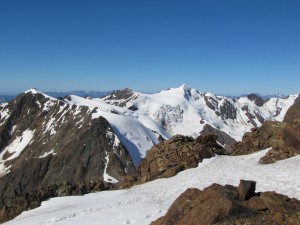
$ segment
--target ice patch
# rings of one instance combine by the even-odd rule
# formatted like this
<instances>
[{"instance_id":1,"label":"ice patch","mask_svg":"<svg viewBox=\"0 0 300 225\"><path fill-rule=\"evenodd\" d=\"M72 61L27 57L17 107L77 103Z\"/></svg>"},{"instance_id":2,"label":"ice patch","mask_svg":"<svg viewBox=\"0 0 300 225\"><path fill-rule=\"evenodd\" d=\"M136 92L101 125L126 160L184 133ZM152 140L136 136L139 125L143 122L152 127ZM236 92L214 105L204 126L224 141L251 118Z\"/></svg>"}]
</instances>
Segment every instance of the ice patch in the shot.
<instances>
[{"instance_id":1,"label":"ice patch","mask_svg":"<svg viewBox=\"0 0 300 225\"><path fill-rule=\"evenodd\" d=\"M49 131L50 131L50 135L54 135L56 132L54 128L56 124L56 119L52 117L51 117L46 126L44 133L48 132Z\"/></svg>"},{"instance_id":2,"label":"ice patch","mask_svg":"<svg viewBox=\"0 0 300 225\"><path fill-rule=\"evenodd\" d=\"M1 122L0 122L0 126L3 125L9 116L9 109L7 108L3 110L0 112L0 121L3 121Z\"/></svg>"},{"instance_id":3,"label":"ice patch","mask_svg":"<svg viewBox=\"0 0 300 225\"><path fill-rule=\"evenodd\" d=\"M46 156L53 154L51 155L55 155L58 154L54 152L54 149L50 150L52 151L46 152L42 155L38 157L41 158L43 158L48 157Z\"/></svg>"},{"instance_id":4,"label":"ice patch","mask_svg":"<svg viewBox=\"0 0 300 225\"><path fill-rule=\"evenodd\" d=\"M113 148L115 151L115 148L119 146L120 145L120 141L118 137L112 132L111 131L107 131L106 136L107 137L111 140L114 139Z\"/></svg>"},{"instance_id":5,"label":"ice patch","mask_svg":"<svg viewBox=\"0 0 300 225\"><path fill-rule=\"evenodd\" d=\"M105 164L105 166L103 176L104 181L107 182L111 183L115 183L119 182L119 181L106 173L109 161L109 155L106 151Z\"/></svg>"},{"instance_id":6,"label":"ice patch","mask_svg":"<svg viewBox=\"0 0 300 225\"><path fill-rule=\"evenodd\" d=\"M32 131L28 129L24 131L21 136L16 137L16 139L9 145L5 148L1 154L1 157L7 152L11 154L13 154L8 158L5 160L11 160L18 157L28 144L29 144L33 137L35 130Z\"/></svg>"}]
</instances>

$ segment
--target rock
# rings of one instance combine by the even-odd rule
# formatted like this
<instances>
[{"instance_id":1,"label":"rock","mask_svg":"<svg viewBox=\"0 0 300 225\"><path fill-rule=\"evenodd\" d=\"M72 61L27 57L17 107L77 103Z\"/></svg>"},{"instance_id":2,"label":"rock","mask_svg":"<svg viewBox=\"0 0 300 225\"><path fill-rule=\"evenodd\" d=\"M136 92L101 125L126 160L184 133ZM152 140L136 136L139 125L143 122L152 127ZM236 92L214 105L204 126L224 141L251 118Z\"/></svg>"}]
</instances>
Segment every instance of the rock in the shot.
<instances>
[{"instance_id":1,"label":"rock","mask_svg":"<svg viewBox=\"0 0 300 225\"><path fill-rule=\"evenodd\" d=\"M160 178L165 178L170 177L175 175L179 172L186 169L196 167L202 160L206 158L210 158L217 154L226 154L226 150L216 143L217 137L215 134L208 133L199 136L196 140L190 137L179 135L175 135L170 139L153 146L150 150L147 151L146 156L140 163L138 167L139 178L137 182L142 183Z\"/></svg>"},{"instance_id":2,"label":"rock","mask_svg":"<svg viewBox=\"0 0 300 225\"><path fill-rule=\"evenodd\" d=\"M294 122L299 121L300 117L300 95L296 100L294 104L289 108L285 115L284 120L286 122Z\"/></svg>"},{"instance_id":3,"label":"rock","mask_svg":"<svg viewBox=\"0 0 300 225\"><path fill-rule=\"evenodd\" d=\"M258 106L263 106L264 102L265 102L262 98L262 97L256 94L250 94L246 97L250 100L255 102L254 103Z\"/></svg>"},{"instance_id":4,"label":"rock","mask_svg":"<svg viewBox=\"0 0 300 225\"><path fill-rule=\"evenodd\" d=\"M226 133L219 130L215 128L214 128L208 124L206 124L203 128L203 130L199 133L201 134L212 133L216 135L217 135L217 139L218 143L220 143L228 153L231 152L234 147L235 143L236 143L235 139L234 139Z\"/></svg>"},{"instance_id":5,"label":"rock","mask_svg":"<svg viewBox=\"0 0 300 225\"><path fill-rule=\"evenodd\" d=\"M245 180L241 180L238 188L239 197L242 199L247 200L255 194L256 182L254 181Z\"/></svg>"},{"instance_id":6,"label":"rock","mask_svg":"<svg viewBox=\"0 0 300 225\"><path fill-rule=\"evenodd\" d=\"M126 106L127 103L137 98L136 94L131 89L127 88L123 89L114 91L103 97L102 98L103 101L108 103L114 105L122 107ZM128 109L135 111L137 110L137 108L136 106L132 106Z\"/></svg>"},{"instance_id":7,"label":"rock","mask_svg":"<svg viewBox=\"0 0 300 225\"><path fill-rule=\"evenodd\" d=\"M300 224L300 219L299 215L300 211L300 201L288 197L274 192L266 192L253 194L253 189L255 185L255 181L241 181L239 188L229 185L224 186L217 184L213 184L202 191L194 188L188 189L177 198L170 207L166 214L166 215L151 223L151 225L205 225L216 224L220 225L237 224L284 224L289 225ZM247 191L242 193L252 193L247 201L243 198L239 198L240 194L240 187L244 187L248 185Z\"/></svg>"}]
</instances>

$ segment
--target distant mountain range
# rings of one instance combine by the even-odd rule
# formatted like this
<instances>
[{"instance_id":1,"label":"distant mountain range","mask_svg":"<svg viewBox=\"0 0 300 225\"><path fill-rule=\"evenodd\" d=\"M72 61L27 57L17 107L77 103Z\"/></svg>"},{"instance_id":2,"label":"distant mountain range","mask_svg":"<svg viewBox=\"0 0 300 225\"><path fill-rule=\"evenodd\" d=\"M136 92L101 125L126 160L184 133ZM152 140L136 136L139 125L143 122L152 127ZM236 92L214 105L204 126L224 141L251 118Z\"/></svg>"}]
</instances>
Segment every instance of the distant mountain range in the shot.
<instances>
[{"instance_id":1,"label":"distant mountain range","mask_svg":"<svg viewBox=\"0 0 300 225\"><path fill-rule=\"evenodd\" d=\"M75 95L81 97L87 97L96 98L100 98L113 92L114 91L78 91L60 92L51 91L47 92L43 92L46 94L52 97L57 98L63 98L68 95ZM257 93L254 94L264 99L275 98L286 98L287 96L288 95L279 94L265 95L261 95ZM0 103L9 101L17 96L17 94L13 95L7 95L3 94L2 96L0 93ZM250 94L243 94L239 95L226 95L224 96L230 98L234 98L245 97L249 95Z\"/></svg>"},{"instance_id":2,"label":"distant mountain range","mask_svg":"<svg viewBox=\"0 0 300 225\"><path fill-rule=\"evenodd\" d=\"M46 94L52 97L57 98L63 98L68 95L74 95L82 97L88 97L97 98L102 97L112 92L113 91L79 91L61 92L57 92L51 91L49 92L43 92ZM9 101L17 96L17 94L15 95L0 95L0 103Z\"/></svg>"},{"instance_id":3,"label":"distant mountain range","mask_svg":"<svg viewBox=\"0 0 300 225\"><path fill-rule=\"evenodd\" d=\"M45 94L49 95L56 98L63 98L68 95L74 95L82 97L88 97L97 98L102 97L112 92L112 91L79 91L71 91L69 92L45 92Z\"/></svg>"},{"instance_id":4,"label":"distant mountain range","mask_svg":"<svg viewBox=\"0 0 300 225\"><path fill-rule=\"evenodd\" d=\"M0 103L9 101L10 100L16 97L16 95L0 95Z\"/></svg>"}]
</instances>

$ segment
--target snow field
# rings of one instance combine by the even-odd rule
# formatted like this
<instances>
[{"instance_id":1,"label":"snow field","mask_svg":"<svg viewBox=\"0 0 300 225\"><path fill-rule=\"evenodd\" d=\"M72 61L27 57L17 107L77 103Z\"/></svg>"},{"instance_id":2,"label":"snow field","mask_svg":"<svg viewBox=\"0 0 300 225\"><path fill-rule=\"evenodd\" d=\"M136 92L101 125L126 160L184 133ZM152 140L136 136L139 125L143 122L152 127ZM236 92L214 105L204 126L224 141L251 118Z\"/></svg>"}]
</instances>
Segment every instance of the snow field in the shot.
<instances>
[{"instance_id":1,"label":"snow field","mask_svg":"<svg viewBox=\"0 0 300 225\"><path fill-rule=\"evenodd\" d=\"M266 150L243 156L219 156L205 160L196 168L184 171L171 178L157 180L141 185L133 187L127 190L110 191L88 194L84 196L78 196L54 198L47 201L43 202L41 207L23 213L12 221L5 224L10 225L44 225L48 224L67 225L75 224L90 225L106 225L135 224L139 225L148 224L152 221L164 215L170 206L177 197L188 188L193 187L201 189L209 186L213 183L238 185L240 179L249 179L257 181L257 191L275 191L293 197L300 199L300 160L300 156L298 156L272 164L264 165L258 164L258 160L269 150Z\"/></svg>"}]
</instances>

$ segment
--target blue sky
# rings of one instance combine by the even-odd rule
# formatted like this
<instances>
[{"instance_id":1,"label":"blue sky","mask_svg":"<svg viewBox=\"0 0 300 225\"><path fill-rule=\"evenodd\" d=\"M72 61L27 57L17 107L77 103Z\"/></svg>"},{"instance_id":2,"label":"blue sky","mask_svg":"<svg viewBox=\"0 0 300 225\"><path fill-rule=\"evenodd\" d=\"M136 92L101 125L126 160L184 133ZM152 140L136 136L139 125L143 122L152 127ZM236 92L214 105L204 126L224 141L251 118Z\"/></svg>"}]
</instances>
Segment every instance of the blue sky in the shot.
<instances>
[{"instance_id":1,"label":"blue sky","mask_svg":"<svg viewBox=\"0 0 300 225\"><path fill-rule=\"evenodd\" d=\"M207 91L219 94L238 94L255 92L263 94L280 93L286 94L300 92L300 0L213 0L199 1L134 0L111 1L75 0L35 0L0 0L0 93L20 92L32 87L45 91L92 90L109 90L129 87L139 91L155 91L178 86L184 83L203 92Z\"/></svg>"}]
</instances>

